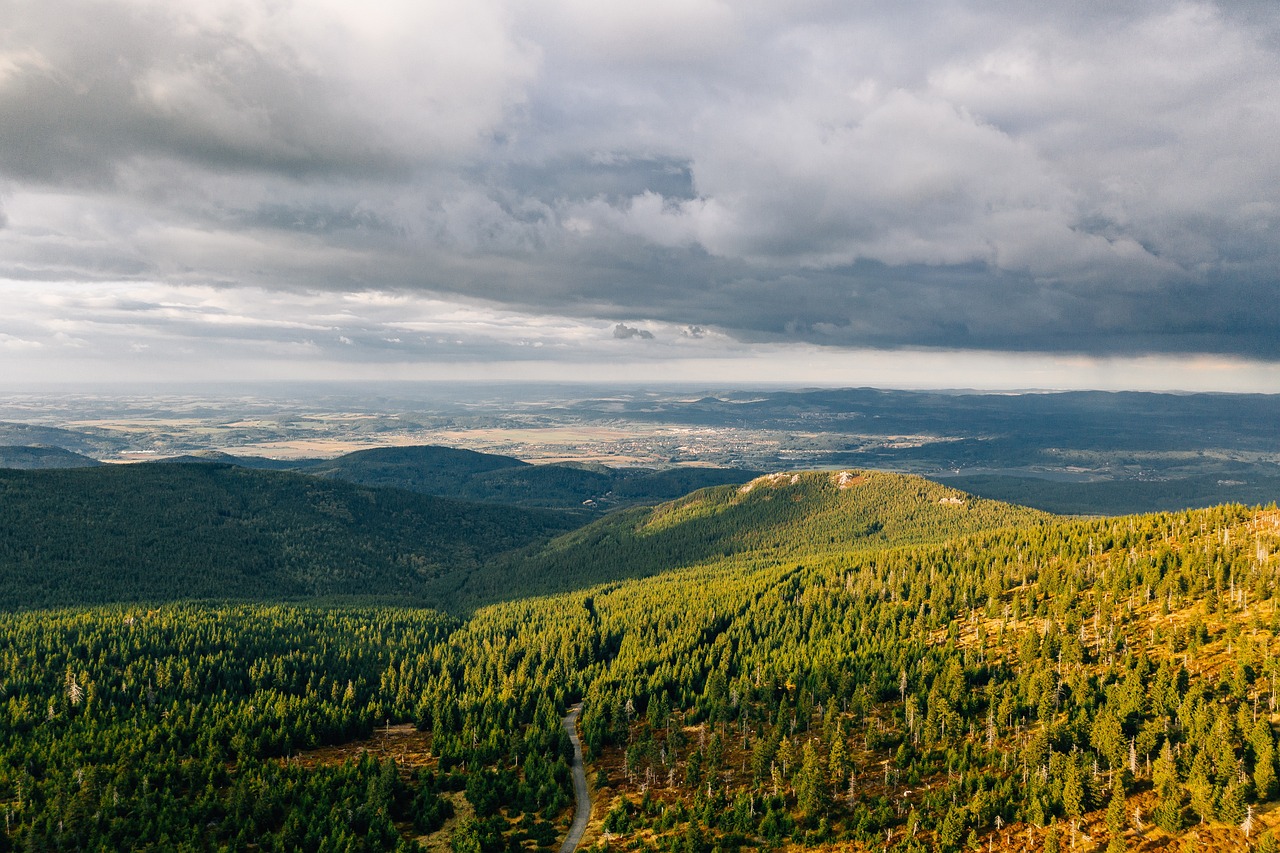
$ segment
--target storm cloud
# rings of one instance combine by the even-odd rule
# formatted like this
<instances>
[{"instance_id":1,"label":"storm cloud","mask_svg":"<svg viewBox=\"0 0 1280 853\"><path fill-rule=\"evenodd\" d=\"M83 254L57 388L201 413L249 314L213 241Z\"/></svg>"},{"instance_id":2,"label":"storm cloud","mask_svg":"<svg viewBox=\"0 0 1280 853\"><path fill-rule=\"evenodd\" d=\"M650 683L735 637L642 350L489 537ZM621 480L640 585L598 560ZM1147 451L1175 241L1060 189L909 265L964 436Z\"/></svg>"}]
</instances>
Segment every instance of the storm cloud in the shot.
<instances>
[{"instance_id":1,"label":"storm cloud","mask_svg":"<svg viewBox=\"0 0 1280 853\"><path fill-rule=\"evenodd\" d=\"M1114 355L1210 353L1276 362L1280 356L1280 9L1273 3L1145 2L1041 7L998 0L741 4L688 0L628 4L562 0L350 3L228 0L178 4L147 0L6 2L0 37L0 277L18 298L0 324L0 345L9 350L93 344L117 316L151 332L195 336L222 314L140 308L156 292L208 295L245 288L259 317L242 318L255 347L324 347L374 361L410 347L416 358L510 358L516 352L600 354L606 339L666 339L686 357L764 343L891 349L907 347ZM459 323L407 338L394 312L363 325L299 309L310 298L406 299ZM82 325L60 329L41 294L50 286ZM103 294L120 301L128 295L91 328L84 307Z\"/></svg>"}]
</instances>

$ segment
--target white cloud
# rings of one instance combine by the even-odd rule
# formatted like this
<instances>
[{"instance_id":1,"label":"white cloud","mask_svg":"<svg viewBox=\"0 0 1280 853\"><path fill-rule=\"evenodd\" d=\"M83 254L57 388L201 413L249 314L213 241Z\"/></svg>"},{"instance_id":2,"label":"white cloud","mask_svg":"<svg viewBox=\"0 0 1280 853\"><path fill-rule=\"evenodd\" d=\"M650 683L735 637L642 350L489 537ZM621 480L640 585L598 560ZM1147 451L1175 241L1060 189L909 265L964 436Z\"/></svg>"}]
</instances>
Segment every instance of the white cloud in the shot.
<instances>
[{"instance_id":1,"label":"white cloud","mask_svg":"<svg viewBox=\"0 0 1280 853\"><path fill-rule=\"evenodd\" d=\"M29 351L42 349L44 345L38 341L28 340L12 335L5 333L0 333L0 350L13 352L18 351Z\"/></svg>"}]
</instances>

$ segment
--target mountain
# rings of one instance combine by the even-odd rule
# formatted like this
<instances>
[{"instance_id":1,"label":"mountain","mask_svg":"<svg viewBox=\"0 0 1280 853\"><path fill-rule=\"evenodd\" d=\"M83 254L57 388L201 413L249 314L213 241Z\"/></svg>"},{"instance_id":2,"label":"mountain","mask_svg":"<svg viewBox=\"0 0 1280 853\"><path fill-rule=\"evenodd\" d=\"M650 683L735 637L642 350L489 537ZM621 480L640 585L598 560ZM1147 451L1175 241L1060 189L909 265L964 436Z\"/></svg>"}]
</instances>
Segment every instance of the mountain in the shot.
<instances>
[{"instance_id":1,"label":"mountain","mask_svg":"<svg viewBox=\"0 0 1280 853\"><path fill-rule=\"evenodd\" d=\"M207 462L194 464L104 466L74 470L0 471L0 608L11 609L116 601L155 601L209 598L252 600L279 600L331 595L392 597L402 601L417 600L449 574L470 572L501 554L573 528L579 521L560 512L462 503L393 489L372 489L332 480Z\"/></svg>"},{"instance_id":2,"label":"mountain","mask_svg":"<svg viewBox=\"0 0 1280 853\"><path fill-rule=\"evenodd\" d=\"M73 468L97 466L103 464L92 458L57 447L41 446L0 446L0 468L28 470L55 468Z\"/></svg>"},{"instance_id":3,"label":"mountain","mask_svg":"<svg viewBox=\"0 0 1280 853\"><path fill-rule=\"evenodd\" d=\"M618 511L578 531L583 514L442 499L400 489L372 488L294 472L259 471L193 457L160 463L58 471L0 471L0 608L17 608L116 601L156 601L197 598L281 600L340 595L426 602L455 611L493 600L568 589L728 559L773 561L931 541L980 530L1044 522L1044 513L975 498L917 477L869 472L838 472L768 475L741 486L715 486L659 506ZM609 476L569 466L488 467L506 462L500 457L435 450L402 453L412 463L429 455L478 470L494 485L510 472L524 472L554 487L560 478ZM683 477L656 481L675 487Z\"/></svg>"},{"instance_id":4,"label":"mountain","mask_svg":"<svg viewBox=\"0 0 1280 853\"><path fill-rule=\"evenodd\" d=\"M916 476L864 471L787 473L766 475L741 486L721 486L704 489L659 506L621 510L490 568L468 575L459 594L483 600L582 587L614 579L644 576L683 567L726 561L742 563L800 559L938 541L975 532L1016 526L1033 527L1050 522L1053 517L1040 511L978 498Z\"/></svg>"}]
</instances>

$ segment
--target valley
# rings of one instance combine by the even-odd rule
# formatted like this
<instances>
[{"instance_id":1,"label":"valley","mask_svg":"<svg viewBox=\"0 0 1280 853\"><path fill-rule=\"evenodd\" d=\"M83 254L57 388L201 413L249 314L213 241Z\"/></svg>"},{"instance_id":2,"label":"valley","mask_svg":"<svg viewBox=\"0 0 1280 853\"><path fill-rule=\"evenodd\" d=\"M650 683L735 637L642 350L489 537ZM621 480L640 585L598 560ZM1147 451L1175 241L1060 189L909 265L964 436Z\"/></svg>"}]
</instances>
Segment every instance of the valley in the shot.
<instances>
[{"instance_id":1,"label":"valley","mask_svg":"<svg viewBox=\"0 0 1280 853\"><path fill-rule=\"evenodd\" d=\"M750 850L1035 851L1274 850L1279 829L1280 529L1264 435L1243 425L1223 450L1192 461L1167 432L1134 449L1137 426L1111 433L1112 449L1067 454L994 439L906 439L908 405L882 437L880 450L928 468L933 451L986 455L984 473L911 474L854 466L803 470L778 455L693 451L689 436L766 435L786 399L764 394L687 402L656 398L578 404L633 419L607 428L619 455L592 455L598 427L547 424L547 401L527 404L543 427L451 425L477 441L536 435L546 458L404 442L372 416L315 417L302 426L359 449L325 457L245 451L267 445L221 446L203 426L227 414L194 407L162 427L148 414L122 410L92 424L10 426L10 435L57 440L6 448L0 490L0 850L112 849L542 851L709 853ZM685 430L687 465L634 465L658 430ZM583 753L591 810L580 841L566 840L577 828L573 732ZM269 419L244 401L226 429L259 431ZM1101 472L1121 451L1144 461L1142 477ZM763 406L759 431L723 408ZM804 440L833 442L834 414ZM769 471L711 463L767 458ZM846 447L823 458L864 458Z\"/></svg>"},{"instance_id":2,"label":"valley","mask_svg":"<svg viewBox=\"0 0 1280 853\"><path fill-rule=\"evenodd\" d=\"M62 609L1 614L0 796L9 826L0 843L13 847L185 846L240 849L554 850L572 822L571 745L560 720L576 702L594 809L583 842L588 849L703 851L802 847L853 850L1153 850L1195 842L1226 850L1266 849L1280 820L1275 728L1280 530L1274 511L1235 506L1139 516L1072 520L968 496L919 478L863 470L769 475L742 485L715 486L663 505L622 510L484 552L473 535L446 595L427 584L410 593L369 585L383 603L333 600L341 585L304 589L223 582L260 600L165 604L144 591L132 603L96 604L92 564L75 569L81 584L63 587ZM30 474L182 476L167 502L218 503L200 484L235 476L322 485L326 478L195 463ZM336 518L382 493L334 481L324 504ZM176 589L199 582L179 550L170 569Z\"/></svg>"},{"instance_id":3,"label":"valley","mask_svg":"<svg viewBox=\"0 0 1280 853\"><path fill-rule=\"evenodd\" d=\"M870 389L718 389L684 385L618 388L577 385L426 384L304 384L198 388L183 392L167 387L52 393L14 392L0 399L0 447L45 449L9 451L8 465L24 467L87 464L56 449L107 462L139 462L202 453L223 453L243 464L302 469L363 450L434 445L470 450L538 464L604 465L619 470L713 468L758 472L783 470L865 468L921 474L988 497L1070 514L1113 514L1157 511L1230 502L1269 502L1280 485L1280 457L1270 425L1280 419L1280 406L1273 395L1216 394L907 392Z\"/></svg>"}]
</instances>

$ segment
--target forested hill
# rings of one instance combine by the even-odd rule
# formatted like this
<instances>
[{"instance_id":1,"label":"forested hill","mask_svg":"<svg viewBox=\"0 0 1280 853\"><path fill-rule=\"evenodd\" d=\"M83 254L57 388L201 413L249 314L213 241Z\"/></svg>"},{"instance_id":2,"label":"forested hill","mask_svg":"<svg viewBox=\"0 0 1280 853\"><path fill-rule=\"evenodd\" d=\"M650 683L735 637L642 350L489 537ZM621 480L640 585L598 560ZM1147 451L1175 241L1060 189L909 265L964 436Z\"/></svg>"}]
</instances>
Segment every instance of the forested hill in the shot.
<instances>
[{"instance_id":1,"label":"forested hill","mask_svg":"<svg viewBox=\"0 0 1280 853\"><path fill-rule=\"evenodd\" d=\"M0 468L31 470L35 469L92 467L102 464L95 459L57 447L43 446L0 446Z\"/></svg>"},{"instance_id":2,"label":"forested hill","mask_svg":"<svg viewBox=\"0 0 1280 853\"><path fill-rule=\"evenodd\" d=\"M558 538L533 553L500 563L498 570L471 574L461 594L478 600L511 597L514 589L524 594L570 589L610 580L646 576L671 569L730 559L743 562L793 559L939 541L968 533L1010 527L1036 527L1051 522L1055 517L1033 509L977 498L916 476L866 471L772 473L740 486L710 487L658 506L620 511Z\"/></svg>"},{"instance_id":3,"label":"forested hill","mask_svg":"<svg viewBox=\"0 0 1280 853\"><path fill-rule=\"evenodd\" d=\"M531 464L511 457L440 446L419 446L372 448L297 468L306 473L371 486L400 488L437 496L490 503L572 509L606 509L619 506L670 500L700 488L730 483L741 484L758 473L734 469L688 467L664 471L614 468L602 465L558 464Z\"/></svg>"},{"instance_id":4,"label":"forested hill","mask_svg":"<svg viewBox=\"0 0 1280 853\"><path fill-rule=\"evenodd\" d=\"M153 601L208 598L272 600L331 595L362 595L416 601L446 574L471 571L502 553L572 529L581 519L558 512L456 502L392 489L379 490L303 475L205 463L185 465L126 465L68 470L0 471L0 608L13 609L119 601Z\"/></svg>"},{"instance_id":5,"label":"forested hill","mask_svg":"<svg viewBox=\"0 0 1280 853\"><path fill-rule=\"evenodd\" d=\"M585 516L547 510L447 500L396 489L375 489L300 473L255 470L191 458L184 464L108 466L75 470L0 471L0 607L10 609L113 602L217 598L273 601L332 595L367 596L460 611L484 602L580 588L619 578L639 577L719 559L770 560L932 541L978 530L1040 523L1050 517L1032 510L971 497L920 478L894 474L841 472L770 475L744 485L707 488L658 507L620 511L576 532Z\"/></svg>"},{"instance_id":6,"label":"forested hill","mask_svg":"<svg viewBox=\"0 0 1280 853\"><path fill-rule=\"evenodd\" d=\"M303 468L307 473L355 482L365 485L402 488L437 495L456 493L461 483L478 474L495 470L530 467L528 463L511 457L442 446L424 445L415 446L375 448L353 452L333 459L316 462Z\"/></svg>"}]
</instances>

